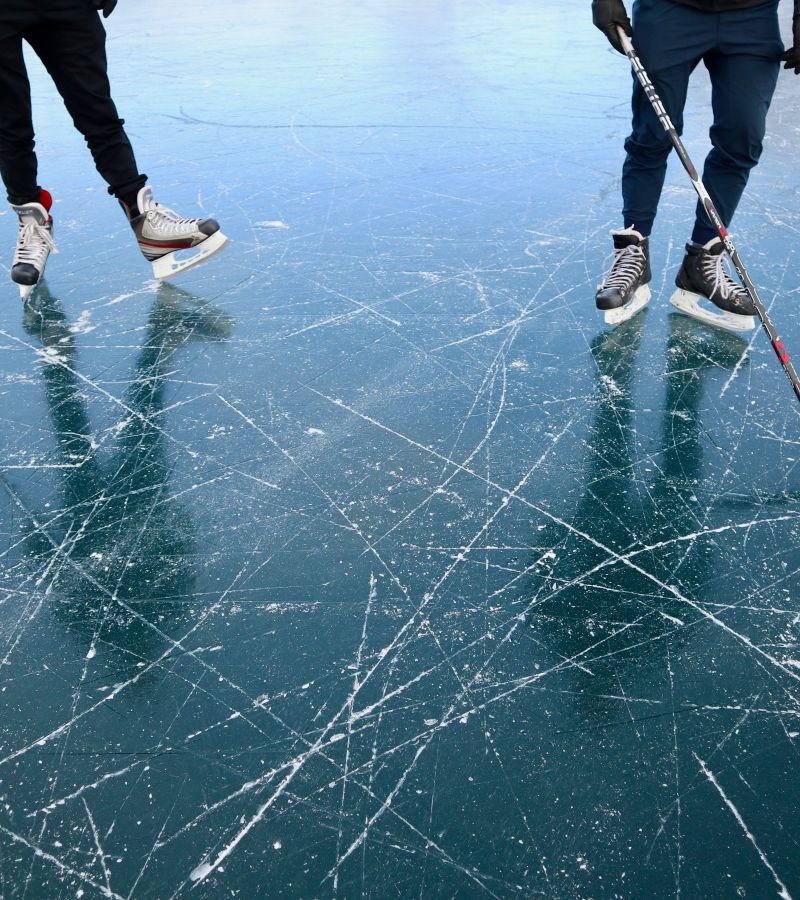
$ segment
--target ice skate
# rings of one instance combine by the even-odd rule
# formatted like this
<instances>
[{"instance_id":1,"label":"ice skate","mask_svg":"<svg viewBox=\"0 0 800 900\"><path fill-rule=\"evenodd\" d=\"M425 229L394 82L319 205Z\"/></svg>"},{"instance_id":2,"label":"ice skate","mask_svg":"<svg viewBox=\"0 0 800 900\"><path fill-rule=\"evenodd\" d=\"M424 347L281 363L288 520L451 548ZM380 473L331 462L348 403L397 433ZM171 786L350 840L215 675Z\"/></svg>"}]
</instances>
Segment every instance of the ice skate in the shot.
<instances>
[{"instance_id":1,"label":"ice skate","mask_svg":"<svg viewBox=\"0 0 800 900\"><path fill-rule=\"evenodd\" d=\"M155 278L162 280L170 278L201 263L224 248L228 242L215 219L186 219L153 199L152 190L148 185L138 192L136 209L132 209L122 203L137 239L141 252L152 265ZM181 257L176 255L181 251L192 251Z\"/></svg>"},{"instance_id":2,"label":"ice skate","mask_svg":"<svg viewBox=\"0 0 800 900\"><path fill-rule=\"evenodd\" d=\"M11 278L19 287L20 295L23 300L27 300L33 290L43 277L49 254L58 252L52 240L53 222L49 212L52 204L52 198L47 191L41 190L39 201L20 205L11 205L19 218L19 232L11 270Z\"/></svg>"},{"instance_id":3,"label":"ice skate","mask_svg":"<svg viewBox=\"0 0 800 900\"><path fill-rule=\"evenodd\" d=\"M714 238L705 245L690 243L686 245L686 254L676 280L677 289L669 302L681 312L706 324L734 332L751 331L755 326L755 307L742 287L729 276L724 267L724 246L721 238ZM714 306L709 308L705 301L710 301Z\"/></svg>"},{"instance_id":4,"label":"ice skate","mask_svg":"<svg viewBox=\"0 0 800 900\"><path fill-rule=\"evenodd\" d=\"M646 306L652 296L648 284L651 279L648 239L632 228L611 232L614 244L614 258L610 269L596 292L596 307L604 313L605 324L615 326L630 319Z\"/></svg>"}]
</instances>

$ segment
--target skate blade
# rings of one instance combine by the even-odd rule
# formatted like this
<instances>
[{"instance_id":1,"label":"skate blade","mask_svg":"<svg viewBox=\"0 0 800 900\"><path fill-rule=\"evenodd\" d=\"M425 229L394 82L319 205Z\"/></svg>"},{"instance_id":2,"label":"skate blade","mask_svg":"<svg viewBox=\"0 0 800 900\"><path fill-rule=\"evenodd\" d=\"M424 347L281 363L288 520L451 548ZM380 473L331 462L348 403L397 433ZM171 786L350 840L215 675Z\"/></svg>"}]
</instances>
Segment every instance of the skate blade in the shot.
<instances>
[{"instance_id":1,"label":"skate blade","mask_svg":"<svg viewBox=\"0 0 800 900\"><path fill-rule=\"evenodd\" d=\"M27 285L17 284L19 291L20 297L23 302L27 301L38 284Z\"/></svg>"},{"instance_id":2,"label":"skate blade","mask_svg":"<svg viewBox=\"0 0 800 900\"><path fill-rule=\"evenodd\" d=\"M153 271L156 278L160 280L166 280L200 264L212 256L223 250L228 243L228 239L222 232L218 231L189 251L193 254L178 259L175 252L167 254L152 262Z\"/></svg>"},{"instance_id":3,"label":"skate blade","mask_svg":"<svg viewBox=\"0 0 800 900\"><path fill-rule=\"evenodd\" d=\"M629 303L622 307L604 311L604 318L605 324L612 326L616 326L632 318L648 304L651 298L651 292L648 285L642 285L637 289Z\"/></svg>"},{"instance_id":4,"label":"skate blade","mask_svg":"<svg viewBox=\"0 0 800 900\"><path fill-rule=\"evenodd\" d=\"M750 331L754 329L756 324L754 316L737 314L715 308L710 309L701 304L701 300L707 302L701 295L681 289L677 289L670 299L670 303L680 312L705 324L732 332L739 333Z\"/></svg>"}]
</instances>

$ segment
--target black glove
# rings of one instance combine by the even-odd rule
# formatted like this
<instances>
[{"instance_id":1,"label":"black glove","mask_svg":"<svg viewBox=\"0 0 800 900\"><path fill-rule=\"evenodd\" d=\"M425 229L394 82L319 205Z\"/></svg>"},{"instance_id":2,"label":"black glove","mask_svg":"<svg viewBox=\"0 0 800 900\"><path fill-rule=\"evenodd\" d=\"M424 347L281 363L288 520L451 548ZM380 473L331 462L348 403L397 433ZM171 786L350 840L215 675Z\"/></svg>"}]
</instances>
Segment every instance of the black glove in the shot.
<instances>
[{"instance_id":1,"label":"black glove","mask_svg":"<svg viewBox=\"0 0 800 900\"><path fill-rule=\"evenodd\" d=\"M793 45L780 59L785 62L784 69L794 69L795 74L800 75L800 14L796 14L793 20Z\"/></svg>"},{"instance_id":2,"label":"black glove","mask_svg":"<svg viewBox=\"0 0 800 900\"><path fill-rule=\"evenodd\" d=\"M104 19L110 16L117 4L117 0L94 0L95 7L98 11L102 11Z\"/></svg>"},{"instance_id":3,"label":"black glove","mask_svg":"<svg viewBox=\"0 0 800 900\"><path fill-rule=\"evenodd\" d=\"M628 36L632 36L632 27L622 0L592 0L592 13L594 25L604 33L611 44L620 53L624 53L616 27L621 26Z\"/></svg>"}]
</instances>

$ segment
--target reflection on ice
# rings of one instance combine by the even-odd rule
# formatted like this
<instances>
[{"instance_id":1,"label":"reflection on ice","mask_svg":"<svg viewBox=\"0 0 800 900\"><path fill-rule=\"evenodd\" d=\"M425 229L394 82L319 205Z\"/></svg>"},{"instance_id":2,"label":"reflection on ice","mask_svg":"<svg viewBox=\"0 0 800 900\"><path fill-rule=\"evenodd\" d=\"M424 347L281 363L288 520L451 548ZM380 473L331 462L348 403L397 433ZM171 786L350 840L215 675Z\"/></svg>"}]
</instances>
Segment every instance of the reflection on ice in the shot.
<instances>
[{"instance_id":1,"label":"reflection on ice","mask_svg":"<svg viewBox=\"0 0 800 900\"><path fill-rule=\"evenodd\" d=\"M87 659L95 657L98 643L120 655L123 666L133 673L146 664L162 641L161 623L169 614L169 600L193 594L192 561L198 551L189 511L181 501L170 497L169 437L164 408L168 379L175 376L173 357L189 341L227 339L232 324L228 316L171 285L161 285L150 313L143 345L128 387L117 404L122 417L114 429L113 450L109 456L96 442L80 372L76 339L61 305L44 282L24 308L24 329L42 346L41 369L48 408L58 448L56 465L62 497L46 502L42 510L25 508L26 551L30 564L41 571L37 586L60 598L52 609L74 631L81 633L89 645Z\"/></svg>"},{"instance_id":2,"label":"reflection on ice","mask_svg":"<svg viewBox=\"0 0 800 900\"><path fill-rule=\"evenodd\" d=\"M147 156L142 163L178 206L218 212L232 243L219 263L183 275L182 287L147 285L119 212L102 198L43 75L32 65L40 128L48 130L48 182L58 186L59 258L28 308L10 290L0 309L0 894L16 897L670 897L800 896L796 819L800 728L800 521L798 412L762 335L743 340L670 313L668 302L694 203L681 171L673 171L652 239L653 298L645 312L611 332L600 327L593 302L615 197L631 74L582 15L566 16L559 3L328 5L269 2L269 28L203 1L196 16L146 0L119 6L110 27L119 105ZM781 81L765 155L737 218L737 240L789 347L800 346L796 252L796 91ZM691 93L685 136L700 159L708 98L700 79ZM187 55L202 50L212 60L199 83L173 77ZM268 62L269 82L242 79ZM141 70L155 89L142 96Z\"/></svg>"}]
</instances>

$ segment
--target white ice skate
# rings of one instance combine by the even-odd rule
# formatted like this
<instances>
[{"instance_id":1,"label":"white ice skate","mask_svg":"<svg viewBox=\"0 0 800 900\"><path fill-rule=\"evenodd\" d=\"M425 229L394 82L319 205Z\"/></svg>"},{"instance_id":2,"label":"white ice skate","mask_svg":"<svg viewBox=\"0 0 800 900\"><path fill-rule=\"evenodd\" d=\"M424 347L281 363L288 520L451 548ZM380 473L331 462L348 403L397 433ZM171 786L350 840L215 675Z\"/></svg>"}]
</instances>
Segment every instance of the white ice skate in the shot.
<instances>
[{"instance_id":1,"label":"white ice skate","mask_svg":"<svg viewBox=\"0 0 800 900\"><path fill-rule=\"evenodd\" d=\"M132 227L136 235L140 250L152 265L155 278L162 280L169 279L203 262L223 249L229 242L214 219L187 219L154 200L151 187L145 185L137 196L137 210L126 209ZM177 256L182 251L188 251L185 255Z\"/></svg>"},{"instance_id":2,"label":"white ice skate","mask_svg":"<svg viewBox=\"0 0 800 900\"><path fill-rule=\"evenodd\" d=\"M11 205L19 218L19 232L11 270L11 278L18 285L21 298L26 301L43 276L48 258L51 252L58 253L52 238L53 222L49 212L53 200L47 191L41 190L39 201L20 205Z\"/></svg>"},{"instance_id":3,"label":"white ice skate","mask_svg":"<svg viewBox=\"0 0 800 900\"><path fill-rule=\"evenodd\" d=\"M605 324L616 326L630 319L645 307L651 298L651 292L648 284L651 278L648 239L632 228L612 232L614 247L612 264L602 284L598 286L596 293L596 307L603 312Z\"/></svg>"},{"instance_id":4,"label":"white ice skate","mask_svg":"<svg viewBox=\"0 0 800 900\"><path fill-rule=\"evenodd\" d=\"M750 331L755 327L755 308L744 290L725 272L723 255L724 247L720 238L714 238L705 245L687 244L685 257L676 281L677 289L669 301L680 312L711 326L738 333Z\"/></svg>"}]
</instances>

